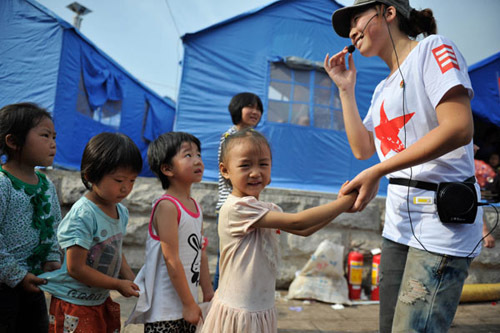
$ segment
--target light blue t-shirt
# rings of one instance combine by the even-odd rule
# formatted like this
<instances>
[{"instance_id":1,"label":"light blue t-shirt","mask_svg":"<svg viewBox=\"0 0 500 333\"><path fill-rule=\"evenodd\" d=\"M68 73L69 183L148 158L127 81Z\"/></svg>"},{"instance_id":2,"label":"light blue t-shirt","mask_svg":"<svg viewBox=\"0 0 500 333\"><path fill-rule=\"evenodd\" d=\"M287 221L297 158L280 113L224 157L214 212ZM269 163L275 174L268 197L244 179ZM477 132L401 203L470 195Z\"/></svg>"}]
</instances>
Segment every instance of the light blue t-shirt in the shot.
<instances>
[{"instance_id":1,"label":"light blue t-shirt","mask_svg":"<svg viewBox=\"0 0 500 333\"><path fill-rule=\"evenodd\" d=\"M117 204L119 219L114 219L105 214L99 207L85 197L81 197L72 207L60 224L57 235L59 244L64 251L75 244L88 250L86 264L106 275L117 278L120 270L122 258L122 241L125 234L129 214L127 208L121 204ZM74 279L67 273L66 255L62 267L58 270L45 273L38 277L48 280L48 284L39 286L54 296L72 304L91 306L102 304L109 295L109 289L90 287Z\"/></svg>"}]
</instances>

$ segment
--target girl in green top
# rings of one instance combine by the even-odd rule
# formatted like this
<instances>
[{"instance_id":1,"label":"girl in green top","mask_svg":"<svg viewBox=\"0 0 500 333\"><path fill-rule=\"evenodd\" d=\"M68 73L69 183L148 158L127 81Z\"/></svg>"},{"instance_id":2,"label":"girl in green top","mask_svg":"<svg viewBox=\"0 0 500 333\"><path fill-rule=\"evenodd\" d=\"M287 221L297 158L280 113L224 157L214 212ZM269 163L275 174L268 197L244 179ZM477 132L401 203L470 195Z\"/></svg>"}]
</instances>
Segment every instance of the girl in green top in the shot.
<instances>
[{"instance_id":1,"label":"girl in green top","mask_svg":"<svg viewBox=\"0 0 500 333\"><path fill-rule=\"evenodd\" d=\"M60 207L54 185L42 174L35 170L36 166L50 166L53 162L56 148L54 124L50 115L47 111L33 104L21 103L6 106L0 109L0 154L5 156L6 162L0 166L0 332L47 332L48 328L47 309L43 292L39 289L39 285L44 284L45 280L35 276L45 271L51 271L60 267L60 257L55 232L61 217Z\"/></svg>"}]
</instances>

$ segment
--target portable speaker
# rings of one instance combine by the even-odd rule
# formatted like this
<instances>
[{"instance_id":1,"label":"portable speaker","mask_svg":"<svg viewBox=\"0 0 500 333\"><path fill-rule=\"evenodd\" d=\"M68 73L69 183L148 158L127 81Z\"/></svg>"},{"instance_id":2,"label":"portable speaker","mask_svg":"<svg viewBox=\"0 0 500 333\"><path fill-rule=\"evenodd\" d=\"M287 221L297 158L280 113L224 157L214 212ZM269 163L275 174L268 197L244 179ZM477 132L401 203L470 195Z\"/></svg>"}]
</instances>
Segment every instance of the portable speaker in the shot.
<instances>
[{"instance_id":1,"label":"portable speaker","mask_svg":"<svg viewBox=\"0 0 500 333\"><path fill-rule=\"evenodd\" d=\"M466 223L470 224L474 223L477 213L478 202L476 190L473 183L463 182L445 182L439 183L436 195L436 201L438 213L440 220L444 223Z\"/></svg>"}]
</instances>

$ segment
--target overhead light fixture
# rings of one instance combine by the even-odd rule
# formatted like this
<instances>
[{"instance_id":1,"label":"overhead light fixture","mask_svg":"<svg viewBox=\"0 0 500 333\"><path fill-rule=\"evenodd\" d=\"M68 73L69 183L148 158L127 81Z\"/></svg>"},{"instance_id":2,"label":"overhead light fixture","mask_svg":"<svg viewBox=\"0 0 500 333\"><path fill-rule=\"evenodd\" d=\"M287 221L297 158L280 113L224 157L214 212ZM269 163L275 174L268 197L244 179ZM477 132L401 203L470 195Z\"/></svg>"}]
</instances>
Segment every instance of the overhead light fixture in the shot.
<instances>
[{"instance_id":1,"label":"overhead light fixture","mask_svg":"<svg viewBox=\"0 0 500 333\"><path fill-rule=\"evenodd\" d=\"M81 26L82 16L92 12L91 10L77 2L74 2L69 5L66 7L75 13L76 14L74 18L73 25L79 30Z\"/></svg>"}]
</instances>

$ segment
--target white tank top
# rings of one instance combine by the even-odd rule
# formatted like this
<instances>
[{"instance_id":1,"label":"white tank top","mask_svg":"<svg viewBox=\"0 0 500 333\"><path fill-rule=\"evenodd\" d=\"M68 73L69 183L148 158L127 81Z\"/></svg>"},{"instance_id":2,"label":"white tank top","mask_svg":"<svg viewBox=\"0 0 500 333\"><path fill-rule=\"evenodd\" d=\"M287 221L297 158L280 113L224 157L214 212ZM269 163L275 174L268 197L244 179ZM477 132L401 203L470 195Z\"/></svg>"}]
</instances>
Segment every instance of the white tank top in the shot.
<instances>
[{"instance_id":1,"label":"white tank top","mask_svg":"<svg viewBox=\"0 0 500 333\"><path fill-rule=\"evenodd\" d=\"M136 305L126 324L133 323L150 323L160 321L168 321L182 319L182 303L170 279L161 249L159 238L153 227L152 221L156 207L163 200L169 200L176 206L178 214L178 226L179 256L184 268L187 282L194 299L198 302L198 289L200 274L201 251L202 246L201 241L202 237L201 233L203 217L197 202L192 198L198 212L190 212L177 198L165 194L154 203L150 219L148 236L146 244L146 250L145 263L139 272L134 282L140 287L140 295Z\"/></svg>"}]
</instances>

